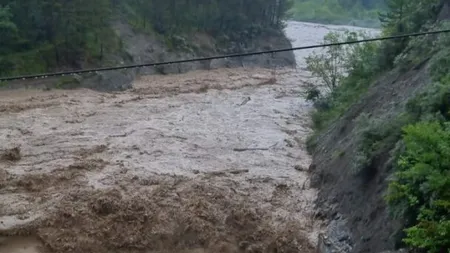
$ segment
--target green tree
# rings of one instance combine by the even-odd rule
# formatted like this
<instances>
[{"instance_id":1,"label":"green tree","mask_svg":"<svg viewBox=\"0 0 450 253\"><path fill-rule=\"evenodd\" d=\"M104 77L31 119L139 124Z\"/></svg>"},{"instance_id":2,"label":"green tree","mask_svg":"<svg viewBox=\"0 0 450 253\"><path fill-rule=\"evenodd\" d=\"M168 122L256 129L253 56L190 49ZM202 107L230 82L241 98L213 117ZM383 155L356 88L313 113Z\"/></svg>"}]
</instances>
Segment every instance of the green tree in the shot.
<instances>
[{"instance_id":1,"label":"green tree","mask_svg":"<svg viewBox=\"0 0 450 253\"><path fill-rule=\"evenodd\" d=\"M0 39L1 37L0 44L0 75L6 73L7 73L13 69L12 63L6 58L2 56L10 52L13 48L18 39L18 28L11 20L12 15L10 11L9 7L4 7L0 6Z\"/></svg>"},{"instance_id":2,"label":"green tree","mask_svg":"<svg viewBox=\"0 0 450 253\"><path fill-rule=\"evenodd\" d=\"M319 79L319 86L325 85L327 93L334 92L340 84L351 79L363 78L367 78L373 75L373 71L374 53L377 48L377 43L366 43L364 44L353 44L349 45L333 46L325 48L324 51L315 52L306 58L307 69L316 77ZM328 33L324 38L323 44L329 44L369 38L369 34L362 32L351 32L347 30L343 33L335 32Z\"/></svg>"},{"instance_id":3,"label":"green tree","mask_svg":"<svg viewBox=\"0 0 450 253\"><path fill-rule=\"evenodd\" d=\"M0 0L0 6L8 6L1 8L0 17L2 37L0 44L0 51L8 54L1 58L16 64L15 71L23 74L32 72L36 69L48 71L55 68L79 68L87 64L100 64L107 52L115 49L114 42L116 38L111 26L112 21L128 22L136 28L157 33L169 43L174 34L180 35L196 32L202 32L210 34L218 38L223 38L226 43L233 41L245 44L254 37L260 35L264 32L281 32L284 25L284 21L292 4L292 0L231 0L227 1L213 0L170 0L166 1L154 0L99 0L95 1L87 0Z\"/></svg>"},{"instance_id":4,"label":"green tree","mask_svg":"<svg viewBox=\"0 0 450 253\"><path fill-rule=\"evenodd\" d=\"M399 160L395 178L389 185L388 203L394 207L403 217L409 218L410 227L406 229L407 237L404 241L414 247L424 249L431 253L437 253L450 250L450 123L442 124L438 122L422 122L417 124L405 127L404 141L406 149Z\"/></svg>"},{"instance_id":5,"label":"green tree","mask_svg":"<svg viewBox=\"0 0 450 253\"><path fill-rule=\"evenodd\" d=\"M11 17L12 19L12 14L9 7L4 7L0 6L0 39L1 37L0 44L0 54L4 54L11 50L9 49L14 46L18 39L18 29L15 23L12 22Z\"/></svg>"}]
</instances>

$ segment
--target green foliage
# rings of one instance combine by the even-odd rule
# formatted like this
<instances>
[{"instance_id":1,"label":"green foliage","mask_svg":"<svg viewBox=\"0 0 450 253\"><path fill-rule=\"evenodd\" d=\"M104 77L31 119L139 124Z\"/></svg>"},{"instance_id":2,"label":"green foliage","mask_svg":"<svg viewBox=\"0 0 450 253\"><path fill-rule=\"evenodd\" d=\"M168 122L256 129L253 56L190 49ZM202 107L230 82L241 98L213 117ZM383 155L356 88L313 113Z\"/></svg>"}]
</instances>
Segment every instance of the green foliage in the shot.
<instances>
[{"instance_id":1,"label":"green foliage","mask_svg":"<svg viewBox=\"0 0 450 253\"><path fill-rule=\"evenodd\" d=\"M380 19L383 27L387 33L395 34L400 33L405 33L413 31L418 31L422 26L428 22L433 22L436 14L433 7L437 5L440 0L385 0L388 8L388 12L380 14Z\"/></svg>"},{"instance_id":2,"label":"green foliage","mask_svg":"<svg viewBox=\"0 0 450 253\"><path fill-rule=\"evenodd\" d=\"M116 48L111 45L114 37L109 25L111 12L108 0L89 1L89 0L68 1L46 0L42 1L32 0L0 0L0 5L8 6L0 9L0 30L4 33L5 27L9 27L7 39L0 42L0 50L2 54L0 65L10 64L10 68L2 71L0 74L26 74L46 71L61 66L81 67L83 64L92 63L100 61L105 53Z\"/></svg>"},{"instance_id":3,"label":"green foliage","mask_svg":"<svg viewBox=\"0 0 450 253\"><path fill-rule=\"evenodd\" d=\"M372 175L375 171L373 171L377 168L373 168L373 161L376 159L380 159L380 156L385 156L395 145L401 137L401 128L410 121L409 115L405 114L396 116L390 119L378 118L372 118L367 114L362 114L356 119L357 143L357 154L353 157L351 171L353 175L361 175L365 177Z\"/></svg>"},{"instance_id":4,"label":"green foliage","mask_svg":"<svg viewBox=\"0 0 450 253\"><path fill-rule=\"evenodd\" d=\"M432 83L428 85L426 90L408 101L406 108L409 114L417 121L431 121L435 120L444 121L450 121L450 64L449 60L450 54L450 49L447 45L447 48L443 48L436 54L432 58L430 62L430 71Z\"/></svg>"},{"instance_id":5,"label":"green foliage","mask_svg":"<svg viewBox=\"0 0 450 253\"><path fill-rule=\"evenodd\" d=\"M433 47L435 52L437 52L431 60L430 65L430 73L433 81L444 83L449 83L450 75L450 34L446 33L444 34L440 34L437 39L434 39ZM440 24L436 29L450 29L450 22L448 21Z\"/></svg>"},{"instance_id":6,"label":"green foliage","mask_svg":"<svg viewBox=\"0 0 450 253\"><path fill-rule=\"evenodd\" d=\"M0 4L0 39L1 37L0 44L0 74L7 73L13 69L11 61L3 56L7 52L9 47L10 47L16 43L18 36L18 29L16 25L11 21L12 15L9 7L2 7Z\"/></svg>"},{"instance_id":7,"label":"green foliage","mask_svg":"<svg viewBox=\"0 0 450 253\"><path fill-rule=\"evenodd\" d=\"M446 33L442 34L421 36L411 38L402 52L395 57L394 66L398 66L403 70L409 70L425 62L431 58L431 66L430 68L433 81L439 81L439 79L447 74L450 69L450 63L449 59L450 53L450 48L447 47L450 43L450 35ZM450 22L443 22L436 25L424 25L424 30L444 30L450 28Z\"/></svg>"},{"instance_id":8,"label":"green foliage","mask_svg":"<svg viewBox=\"0 0 450 253\"><path fill-rule=\"evenodd\" d=\"M439 4L440 0L386 0L387 10L379 15L383 30L382 35L385 36L401 34L418 32L422 30L429 30L434 22L438 14L436 6ZM414 38L406 38L395 40L391 40L383 42L378 53L378 61L377 65L381 67L385 71L398 66L403 69L407 70L415 65L419 64L428 56L430 52L435 52L431 44L433 40L431 36Z\"/></svg>"},{"instance_id":9,"label":"green foliage","mask_svg":"<svg viewBox=\"0 0 450 253\"><path fill-rule=\"evenodd\" d=\"M428 62L431 80L425 91L409 101L404 114L385 115L381 118L373 118L366 114L359 115L356 127L357 153L353 155L350 172L368 179L376 172L379 160L384 159L395 164L395 176L390 184L387 199L392 211L406 222L406 237L403 241L413 248L424 250L430 252L449 252L450 246L450 92L450 35L432 35L421 37L386 41L368 48L361 44L360 51L353 49L348 54L346 49L340 50L337 57L342 57L337 68L333 67L333 53L328 51L328 57L313 56L316 62L309 61L311 71L317 75L329 92L317 94L318 87L312 87L309 98L315 102L317 110L313 115L313 120L316 130L320 130L342 114L364 94L373 78L382 73L396 68L403 71L412 70ZM446 29L449 24L432 25L437 18L439 0L386 0L387 10L380 17L383 29L382 35L418 32L423 30ZM315 147L317 139L312 137L308 143ZM336 78L329 78L331 72ZM321 65L316 63L327 60ZM333 71L340 68L343 72ZM338 80L335 83L328 80ZM402 128L404 133L402 140Z\"/></svg>"},{"instance_id":10,"label":"green foliage","mask_svg":"<svg viewBox=\"0 0 450 253\"><path fill-rule=\"evenodd\" d=\"M398 214L409 219L410 227L406 229L407 237L404 241L413 247L425 249L432 253L437 253L450 248L450 124L433 121L431 122L422 122L404 127L404 138L405 150L400 157L394 179L390 184L387 199L388 203L396 210Z\"/></svg>"},{"instance_id":11,"label":"green foliage","mask_svg":"<svg viewBox=\"0 0 450 253\"><path fill-rule=\"evenodd\" d=\"M13 45L17 40L19 31L17 27L12 21L13 14L12 14L10 9L8 6L4 7L3 8L0 4L0 38L1 36L0 45L0 54L5 53L8 47Z\"/></svg>"},{"instance_id":12,"label":"green foliage","mask_svg":"<svg viewBox=\"0 0 450 253\"><path fill-rule=\"evenodd\" d=\"M321 79L322 84L327 88L329 92L333 91L344 76L345 69L340 66L343 66L347 56L347 52L343 51L349 47L341 46L335 46L331 47L327 47L325 53L313 53L309 56L306 59L307 68L312 74ZM341 42L346 40L340 33L336 32L329 32L324 38L323 44L329 44Z\"/></svg>"},{"instance_id":13,"label":"green foliage","mask_svg":"<svg viewBox=\"0 0 450 253\"><path fill-rule=\"evenodd\" d=\"M450 171L448 158L450 131L449 125L450 115L450 81L440 75L434 75L435 82L429 85L425 91L408 101L406 109L411 121L418 123L407 126L404 130L403 149L397 149L392 155L397 162L396 173L394 179L390 184L387 199L392 212L406 221L406 237L404 241L412 247L426 250L430 252L442 252L441 250L449 248L449 212L448 203L450 195L441 195L442 192L449 192L449 181ZM438 53L435 57L436 61L433 60L431 66L435 68L443 67L433 64L438 63L442 55ZM435 181L436 176L448 181L445 183ZM441 210L447 210L447 213L442 213Z\"/></svg>"},{"instance_id":14,"label":"green foliage","mask_svg":"<svg viewBox=\"0 0 450 253\"><path fill-rule=\"evenodd\" d=\"M268 31L274 31L281 32L288 11L292 5L292 0L232 0L228 1L180 0L161 1L157 0L80 0L72 1L50 0L0 0L0 75L28 74L32 73L56 70L60 68L81 68L87 65L104 65L111 59L106 56L116 54L121 48L120 42L112 28L111 23L118 20L132 24L134 28L151 33L160 37L173 50L193 50L180 39L184 33L203 32L219 37L224 35L232 41L247 42L242 38L251 39Z\"/></svg>"},{"instance_id":15,"label":"green foliage","mask_svg":"<svg viewBox=\"0 0 450 253\"><path fill-rule=\"evenodd\" d=\"M379 27L380 24L377 17L377 9L381 9L383 6L383 0L329 0L325 1L317 0L295 0L295 3L292 9L292 14L293 18L302 21L326 23L345 25L354 25L364 27Z\"/></svg>"},{"instance_id":16,"label":"green foliage","mask_svg":"<svg viewBox=\"0 0 450 253\"><path fill-rule=\"evenodd\" d=\"M422 93L410 100L408 102L406 107L407 111L412 117L416 121L430 121L437 120L441 121L450 120L450 82L445 83L441 83L437 82L430 85L426 91Z\"/></svg>"},{"instance_id":17,"label":"green foliage","mask_svg":"<svg viewBox=\"0 0 450 253\"><path fill-rule=\"evenodd\" d=\"M10 69L4 72L4 74L14 75L27 74L39 73L46 72L49 66L56 63L54 56L54 49L52 45L48 44L44 44L29 51L14 53L9 54L2 57L5 61L9 62Z\"/></svg>"},{"instance_id":18,"label":"green foliage","mask_svg":"<svg viewBox=\"0 0 450 253\"><path fill-rule=\"evenodd\" d=\"M119 10L136 28L143 28L163 35L176 34L197 31L203 31L214 35L231 34L238 36L253 29L258 27L262 29L273 28L278 30L284 26L283 20L288 16L287 12L292 6L293 2L290 0L239 0L221 1L215 0L211 1L197 0L171 0L167 1L151 0L132 0L118 1L111 0L112 6Z\"/></svg>"},{"instance_id":19,"label":"green foliage","mask_svg":"<svg viewBox=\"0 0 450 253\"><path fill-rule=\"evenodd\" d=\"M310 87L307 93L307 99L314 101L317 110L312 116L314 125L316 129L320 129L328 123L341 115L352 103L356 101L369 85L371 80L376 74L373 65L378 45L375 41L370 43L345 45L326 48L324 52L314 53L306 58L307 67L318 80L317 84ZM338 42L351 41L363 38L367 38L370 36L362 31L358 33L346 31L343 33L334 32L328 34L324 39L324 44Z\"/></svg>"}]
</instances>

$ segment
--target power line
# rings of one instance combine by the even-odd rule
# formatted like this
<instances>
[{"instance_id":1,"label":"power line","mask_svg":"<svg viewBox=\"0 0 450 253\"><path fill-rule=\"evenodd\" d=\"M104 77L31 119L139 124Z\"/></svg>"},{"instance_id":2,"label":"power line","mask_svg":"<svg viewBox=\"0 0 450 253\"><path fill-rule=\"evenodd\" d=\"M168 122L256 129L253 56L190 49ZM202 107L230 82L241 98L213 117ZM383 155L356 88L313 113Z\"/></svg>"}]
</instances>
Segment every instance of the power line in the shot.
<instances>
[{"instance_id":1,"label":"power line","mask_svg":"<svg viewBox=\"0 0 450 253\"><path fill-rule=\"evenodd\" d=\"M360 40L323 44L319 44L307 46L289 48L270 50L246 53L232 54L227 55L198 58L153 63L135 64L131 65L97 68L70 71L47 73L30 75L16 76L0 78L0 82L5 81L32 79L71 75L78 74L99 72L125 69L129 69L145 67L152 67L166 65L213 60L257 55L278 53L283 52L301 50L335 46L354 44L370 42L396 39L421 36L435 34L446 33L450 32L450 28L445 30L429 31L425 32L413 33L383 37L365 39Z\"/></svg>"}]
</instances>

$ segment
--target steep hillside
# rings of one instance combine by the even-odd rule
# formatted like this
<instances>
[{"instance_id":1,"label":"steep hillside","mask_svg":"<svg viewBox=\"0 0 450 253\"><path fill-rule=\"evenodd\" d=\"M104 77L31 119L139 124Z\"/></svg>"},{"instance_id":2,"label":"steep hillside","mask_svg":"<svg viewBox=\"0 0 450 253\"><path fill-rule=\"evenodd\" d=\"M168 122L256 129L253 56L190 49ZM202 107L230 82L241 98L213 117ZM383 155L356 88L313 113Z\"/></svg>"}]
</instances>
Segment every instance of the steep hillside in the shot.
<instances>
[{"instance_id":1,"label":"steep hillside","mask_svg":"<svg viewBox=\"0 0 450 253\"><path fill-rule=\"evenodd\" d=\"M259 8L248 8L244 1L239 0L225 3L221 1L184 1L175 3L174 1L135 1L130 0L118 1L112 0L90 1L58 1L50 0L42 1L0 0L0 28L2 35L0 46L0 76L20 75L81 68L137 63L175 60L212 55L244 52L292 46L283 33L284 20L290 1L260 0L258 4ZM143 71L164 73L181 72L192 69L226 66L247 65L268 66L275 61L279 66L295 65L293 53L283 53L270 57L264 56L251 59L200 63ZM107 88L117 88L135 75L134 70L126 73L108 73L100 76L96 75L92 83L118 83ZM75 81L67 79L56 81L61 86Z\"/></svg>"},{"instance_id":2,"label":"steep hillside","mask_svg":"<svg viewBox=\"0 0 450 253\"><path fill-rule=\"evenodd\" d=\"M408 248L434 253L447 252L450 248L450 195L450 167L448 161L450 95L450 35L442 34L375 45L375 54L368 54L367 46L361 46L357 60L362 67L349 69L349 74L331 93L316 100L317 111L313 116L317 133L309 140L309 146L314 155L310 169L313 175L312 184L320 190L317 205L319 209L317 215L330 221L321 246L322 252L378 252ZM399 9L390 9L390 21L384 23L384 33L409 32L423 30L433 30L448 27L450 1L422 1L418 0L406 6L411 11L400 19L394 19ZM370 68L365 69L364 62L369 63Z\"/></svg>"}]
</instances>

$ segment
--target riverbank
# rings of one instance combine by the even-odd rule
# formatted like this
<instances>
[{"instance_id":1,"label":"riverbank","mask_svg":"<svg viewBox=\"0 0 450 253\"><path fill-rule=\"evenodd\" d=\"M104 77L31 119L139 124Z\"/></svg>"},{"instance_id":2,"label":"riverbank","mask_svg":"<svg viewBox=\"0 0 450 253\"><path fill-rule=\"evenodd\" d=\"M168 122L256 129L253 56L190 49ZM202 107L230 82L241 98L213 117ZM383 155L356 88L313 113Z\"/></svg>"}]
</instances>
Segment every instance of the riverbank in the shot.
<instances>
[{"instance_id":1,"label":"riverbank","mask_svg":"<svg viewBox=\"0 0 450 253\"><path fill-rule=\"evenodd\" d=\"M30 253L42 253L40 246L56 252L109 252L113 249L119 252L130 253L145 249L151 252L207 253L224 252L314 252L322 225L313 206L318 192L309 185L311 159L306 150L306 139L311 132L309 115L313 107L301 98L305 87L311 77L304 67L305 50L295 52L299 68L295 69L276 69L242 68L196 71L180 74L143 76L135 81L131 90L111 93L104 93L86 89L64 90L39 90L33 89L0 91L0 135L5 141L0 144L1 155L0 166L0 235L8 236L0 247L0 253L19 253L19 245L28 245ZM336 28L289 21L286 33L296 47L320 43L327 32Z\"/></svg>"}]
</instances>

